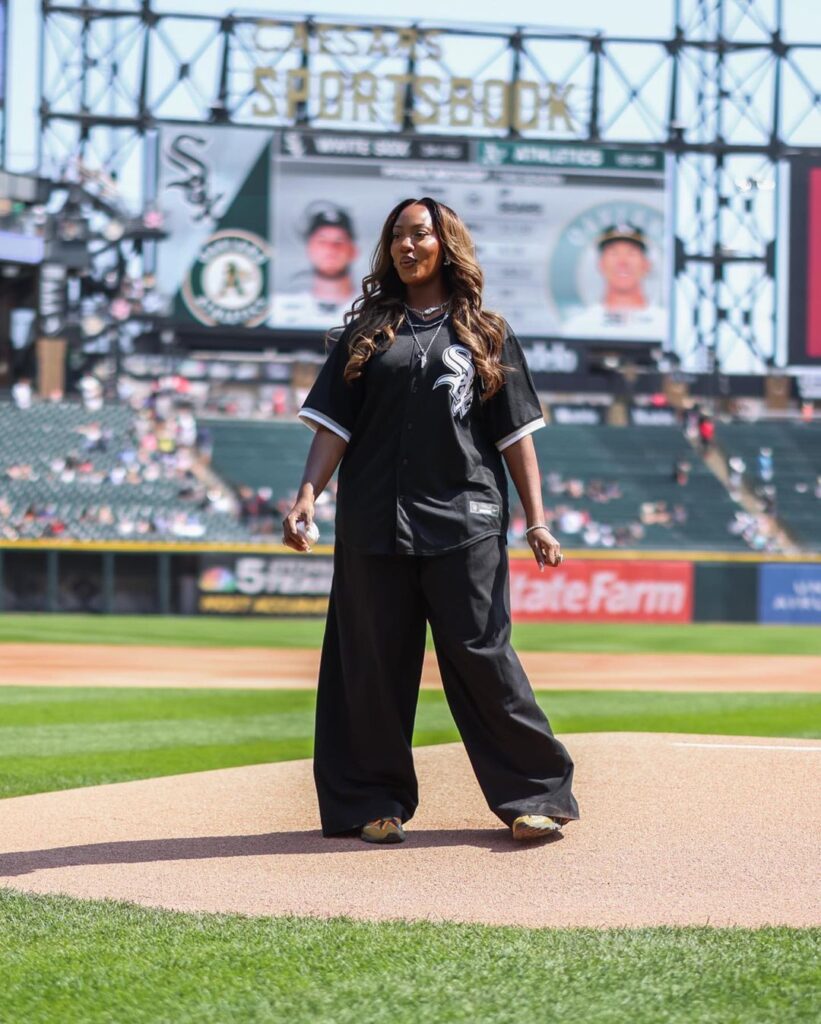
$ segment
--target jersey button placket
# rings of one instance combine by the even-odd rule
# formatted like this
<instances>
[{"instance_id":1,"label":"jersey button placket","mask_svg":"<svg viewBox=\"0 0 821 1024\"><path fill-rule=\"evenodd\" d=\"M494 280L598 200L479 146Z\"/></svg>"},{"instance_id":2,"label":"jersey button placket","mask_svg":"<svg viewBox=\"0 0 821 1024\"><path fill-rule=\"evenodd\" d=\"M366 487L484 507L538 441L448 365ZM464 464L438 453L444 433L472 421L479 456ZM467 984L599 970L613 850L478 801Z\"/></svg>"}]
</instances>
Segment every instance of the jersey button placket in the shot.
<instances>
[{"instance_id":1,"label":"jersey button placket","mask_svg":"<svg viewBox=\"0 0 821 1024\"><path fill-rule=\"evenodd\" d=\"M412 350L408 370L410 379L404 411L405 422L400 437L399 456L397 468L397 492L396 525L397 547L408 552L413 550L413 532L403 504L407 496L407 475L411 453L409 436L413 428L413 397L418 391L419 384L417 370L415 364Z\"/></svg>"}]
</instances>

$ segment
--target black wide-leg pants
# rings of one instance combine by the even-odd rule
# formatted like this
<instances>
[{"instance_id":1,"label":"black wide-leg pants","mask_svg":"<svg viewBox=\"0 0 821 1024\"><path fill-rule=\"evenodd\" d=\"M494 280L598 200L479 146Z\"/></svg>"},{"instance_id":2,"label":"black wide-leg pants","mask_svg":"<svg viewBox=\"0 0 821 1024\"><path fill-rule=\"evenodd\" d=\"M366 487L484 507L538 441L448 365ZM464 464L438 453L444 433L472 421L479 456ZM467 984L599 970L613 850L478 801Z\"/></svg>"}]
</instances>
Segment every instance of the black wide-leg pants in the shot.
<instances>
[{"instance_id":1,"label":"black wide-leg pants","mask_svg":"<svg viewBox=\"0 0 821 1024\"><path fill-rule=\"evenodd\" d=\"M426 621L430 624L446 698L479 783L491 810L508 826L521 814L538 813L569 820L580 816L571 790L574 763L563 745L555 738L510 642L510 610L507 548L504 536L491 536L460 550L436 556L375 555L359 553L336 541L333 580L319 673L315 736L314 769L323 836L354 830L373 818L396 815L406 822L417 810L418 792L411 745L426 638Z\"/></svg>"}]
</instances>

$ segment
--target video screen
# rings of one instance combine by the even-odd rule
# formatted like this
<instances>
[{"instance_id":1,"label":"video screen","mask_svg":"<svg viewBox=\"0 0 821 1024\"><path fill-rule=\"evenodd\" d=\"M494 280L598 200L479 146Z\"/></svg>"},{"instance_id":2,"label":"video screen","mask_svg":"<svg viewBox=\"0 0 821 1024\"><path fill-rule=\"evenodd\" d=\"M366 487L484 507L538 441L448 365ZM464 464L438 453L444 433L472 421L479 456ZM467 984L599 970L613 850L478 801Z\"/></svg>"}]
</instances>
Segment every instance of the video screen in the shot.
<instances>
[{"instance_id":1,"label":"video screen","mask_svg":"<svg viewBox=\"0 0 821 1024\"><path fill-rule=\"evenodd\" d=\"M338 325L360 291L386 215L400 199L429 195L451 206L469 226L485 278L485 304L503 314L520 337L663 342L668 332L664 157L660 152L560 144L299 131L263 133L256 129L205 128L190 132L165 127L160 147L160 198L172 212L171 238L161 246L169 279L178 278L178 312L206 323L230 323L286 330L324 331Z\"/></svg>"}]
</instances>

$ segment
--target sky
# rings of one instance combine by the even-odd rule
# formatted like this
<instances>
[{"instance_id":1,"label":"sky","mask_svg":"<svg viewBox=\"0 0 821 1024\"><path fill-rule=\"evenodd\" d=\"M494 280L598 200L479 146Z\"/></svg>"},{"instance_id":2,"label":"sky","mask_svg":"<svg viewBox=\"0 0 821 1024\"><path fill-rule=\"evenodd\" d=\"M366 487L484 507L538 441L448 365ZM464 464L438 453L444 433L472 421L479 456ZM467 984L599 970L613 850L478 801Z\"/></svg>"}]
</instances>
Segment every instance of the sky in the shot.
<instances>
[{"instance_id":1,"label":"sky","mask_svg":"<svg viewBox=\"0 0 821 1024\"><path fill-rule=\"evenodd\" d=\"M209 13L219 15L234 11L245 13L309 13L334 15L385 16L387 9L399 16L438 20L445 9L448 22L539 25L565 29L599 30L608 35L629 35L665 38L672 32L676 0L568 0L453 0L446 6L439 0L414 0L412 5L389 5L383 0L317 0L315 6L292 0L227 3L223 0L154 0L154 8L161 12ZM6 166L9 170L32 171L36 161L38 28L40 0L10 0L8 99L6 133ZM821 38L821 0L782 0L786 39L795 41ZM137 8L138 0L96 0L99 7ZM773 9L777 0L756 0L765 13ZM686 8L692 9L696 0L682 0ZM732 9L736 0L724 0ZM62 0L76 5L80 0Z\"/></svg>"}]
</instances>

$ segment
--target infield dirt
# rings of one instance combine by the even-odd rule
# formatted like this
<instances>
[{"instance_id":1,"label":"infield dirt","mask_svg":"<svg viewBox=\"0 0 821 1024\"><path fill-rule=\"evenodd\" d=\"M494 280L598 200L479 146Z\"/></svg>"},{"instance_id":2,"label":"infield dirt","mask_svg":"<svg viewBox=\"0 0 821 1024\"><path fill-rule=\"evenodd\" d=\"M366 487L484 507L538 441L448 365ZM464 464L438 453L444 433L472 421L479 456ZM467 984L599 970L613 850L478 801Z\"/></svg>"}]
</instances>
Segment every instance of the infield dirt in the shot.
<instances>
[{"instance_id":1,"label":"infield dirt","mask_svg":"<svg viewBox=\"0 0 821 1024\"><path fill-rule=\"evenodd\" d=\"M57 644L13 644L2 644L2 669L0 685L99 686L203 688L313 688L316 684L320 652L312 649L192 648ZM534 689L790 692L821 692L821 656L775 655L520 652L520 657ZM441 686L435 655L427 653L421 684L427 689Z\"/></svg>"}]
</instances>

